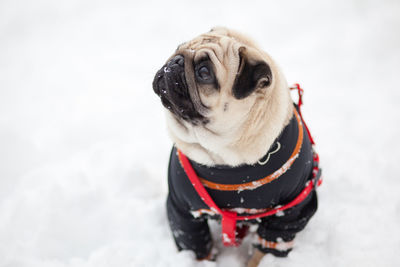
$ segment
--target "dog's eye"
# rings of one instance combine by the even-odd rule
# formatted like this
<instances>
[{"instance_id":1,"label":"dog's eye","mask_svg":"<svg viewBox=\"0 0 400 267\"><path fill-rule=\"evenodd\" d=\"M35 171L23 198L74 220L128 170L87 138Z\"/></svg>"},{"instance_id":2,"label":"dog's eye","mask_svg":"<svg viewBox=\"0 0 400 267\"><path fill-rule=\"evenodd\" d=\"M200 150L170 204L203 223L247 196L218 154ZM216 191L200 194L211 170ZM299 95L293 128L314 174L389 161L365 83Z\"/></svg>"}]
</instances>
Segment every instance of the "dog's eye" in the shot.
<instances>
[{"instance_id":1,"label":"dog's eye","mask_svg":"<svg viewBox=\"0 0 400 267\"><path fill-rule=\"evenodd\" d=\"M207 81L211 79L212 77L209 69L205 66L201 67L198 71L198 75L201 80Z\"/></svg>"},{"instance_id":2,"label":"dog's eye","mask_svg":"<svg viewBox=\"0 0 400 267\"><path fill-rule=\"evenodd\" d=\"M214 83L215 79L215 77L212 69L207 61L202 61L204 62L200 62L196 67L195 75L196 77L197 82L205 84L210 84Z\"/></svg>"}]
</instances>

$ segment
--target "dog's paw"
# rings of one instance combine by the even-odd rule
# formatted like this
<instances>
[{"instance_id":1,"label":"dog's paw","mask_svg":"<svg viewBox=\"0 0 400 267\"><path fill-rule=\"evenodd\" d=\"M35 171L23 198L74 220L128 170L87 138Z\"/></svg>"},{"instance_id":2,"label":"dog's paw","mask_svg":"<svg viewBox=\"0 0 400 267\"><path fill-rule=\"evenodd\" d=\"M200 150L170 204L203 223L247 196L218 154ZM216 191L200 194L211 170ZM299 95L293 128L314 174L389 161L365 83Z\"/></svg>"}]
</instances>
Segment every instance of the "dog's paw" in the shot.
<instances>
[{"instance_id":1,"label":"dog's paw","mask_svg":"<svg viewBox=\"0 0 400 267\"><path fill-rule=\"evenodd\" d=\"M200 259L197 260L199 261L210 261L215 262L217 258L218 252L216 248L213 248L210 252L208 256L204 258Z\"/></svg>"},{"instance_id":2,"label":"dog's paw","mask_svg":"<svg viewBox=\"0 0 400 267\"><path fill-rule=\"evenodd\" d=\"M261 260L264 256L265 254L259 250L257 249L255 249L252 255L247 264L247 267L257 267L259 264Z\"/></svg>"}]
</instances>

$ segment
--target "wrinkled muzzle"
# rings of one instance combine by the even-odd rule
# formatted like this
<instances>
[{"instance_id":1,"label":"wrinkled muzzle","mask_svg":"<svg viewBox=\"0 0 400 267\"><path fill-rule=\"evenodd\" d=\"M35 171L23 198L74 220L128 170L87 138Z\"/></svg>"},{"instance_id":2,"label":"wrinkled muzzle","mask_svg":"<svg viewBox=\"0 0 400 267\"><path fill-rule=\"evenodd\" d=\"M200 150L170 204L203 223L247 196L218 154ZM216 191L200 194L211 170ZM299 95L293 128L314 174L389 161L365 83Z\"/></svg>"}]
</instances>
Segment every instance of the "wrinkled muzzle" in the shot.
<instances>
[{"instance_id":1,"label":"wrinkled muzzle","mask_svg":"<svg viewBox=\"0 0 400 267\"><path fill-rule=\"evenodd\" d=\"M164 107L166 108L179 119L182 119L193 124L206 123L207 119L196 110L196 105L193 103L188 85L186 81L185 72L185 58L181 55L177 55L169 61L157 72L153 81L153 91L159 96Z\"/></svg>"}]
</instances>

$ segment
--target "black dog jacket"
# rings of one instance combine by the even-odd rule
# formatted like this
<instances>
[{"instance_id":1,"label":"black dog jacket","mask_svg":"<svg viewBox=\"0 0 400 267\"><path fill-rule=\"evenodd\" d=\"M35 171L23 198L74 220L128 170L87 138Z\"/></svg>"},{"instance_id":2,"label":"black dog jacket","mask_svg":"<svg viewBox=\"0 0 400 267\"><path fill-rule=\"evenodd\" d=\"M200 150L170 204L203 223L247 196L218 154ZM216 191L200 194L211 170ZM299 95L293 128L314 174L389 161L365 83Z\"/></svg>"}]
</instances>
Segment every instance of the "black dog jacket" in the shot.
<instances>
[{"instance_id":1,"label":"black dog jacket","mask_svg":"<svg viewBox=\"0 0 400 267\"><path fill-rule=\"evenodd\" d=\"M242 216L249 216L276 209L291 202L304 192L303 190L314 176L315 164L314 154L307 127L303 127L303 121L299 115L296 107L295 114L272 146L270 150L259 162L267 161L267 164L243 165L236 167L222 166L208 167L190 160L190 163L208 194L220 209L237 213ZM183 167L177 150L174 146L171 153L168 173L169 193L167 201L167 211L169 223L177 246L179 250L190 250L194 251L198 259L209 257L212 246L212 240L207 222L207 218L222 219L219 213L214 209L206 204L203 198L198 194ZM295 235L304 228L317 209L317 198L315 190L312 190L301 202L292 207L273 215L256 219L238 221L242 224L258 224L258 239L254 245L264 253L271 253L277 256L287 256L291 249Z\"/></svg>"}]
</instances>

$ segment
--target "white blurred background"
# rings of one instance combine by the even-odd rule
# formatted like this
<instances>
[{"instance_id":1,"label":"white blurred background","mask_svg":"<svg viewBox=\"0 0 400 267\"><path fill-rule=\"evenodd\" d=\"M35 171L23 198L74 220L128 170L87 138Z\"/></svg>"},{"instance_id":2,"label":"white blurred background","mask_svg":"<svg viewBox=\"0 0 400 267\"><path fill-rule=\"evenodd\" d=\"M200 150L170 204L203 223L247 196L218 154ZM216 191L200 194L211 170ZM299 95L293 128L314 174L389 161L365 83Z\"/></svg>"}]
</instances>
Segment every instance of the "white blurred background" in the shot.
<instances>
[{"instance_id":1,"label":"white blurred background","mask_svg":"<svg viewBox=\"0 0 400 267\"><path fill-rule=\"evenodd\" d=\"M167 137L162 107L152 91L151 84L154 74L179 44L217 25L234 28L250 35L280 64L290 83L299 82L305 90L304 115L315 138L321 158L325 181L320 190L320 209L305 231L298 236L295 249L287 259L264 258L260 266L397 266L400 259L400 182L399 178L400 94L400 2L395 0L281 1L100 1L0 0L0 267L42 266L243 266L248 256L249 239L240 249L222 249L219 239L215 237L220 256L215 263L193 261L193 254L176 252L165 218L164 202L167 191L166 168L171 143Z\"/></svg>"}]
</instances>

